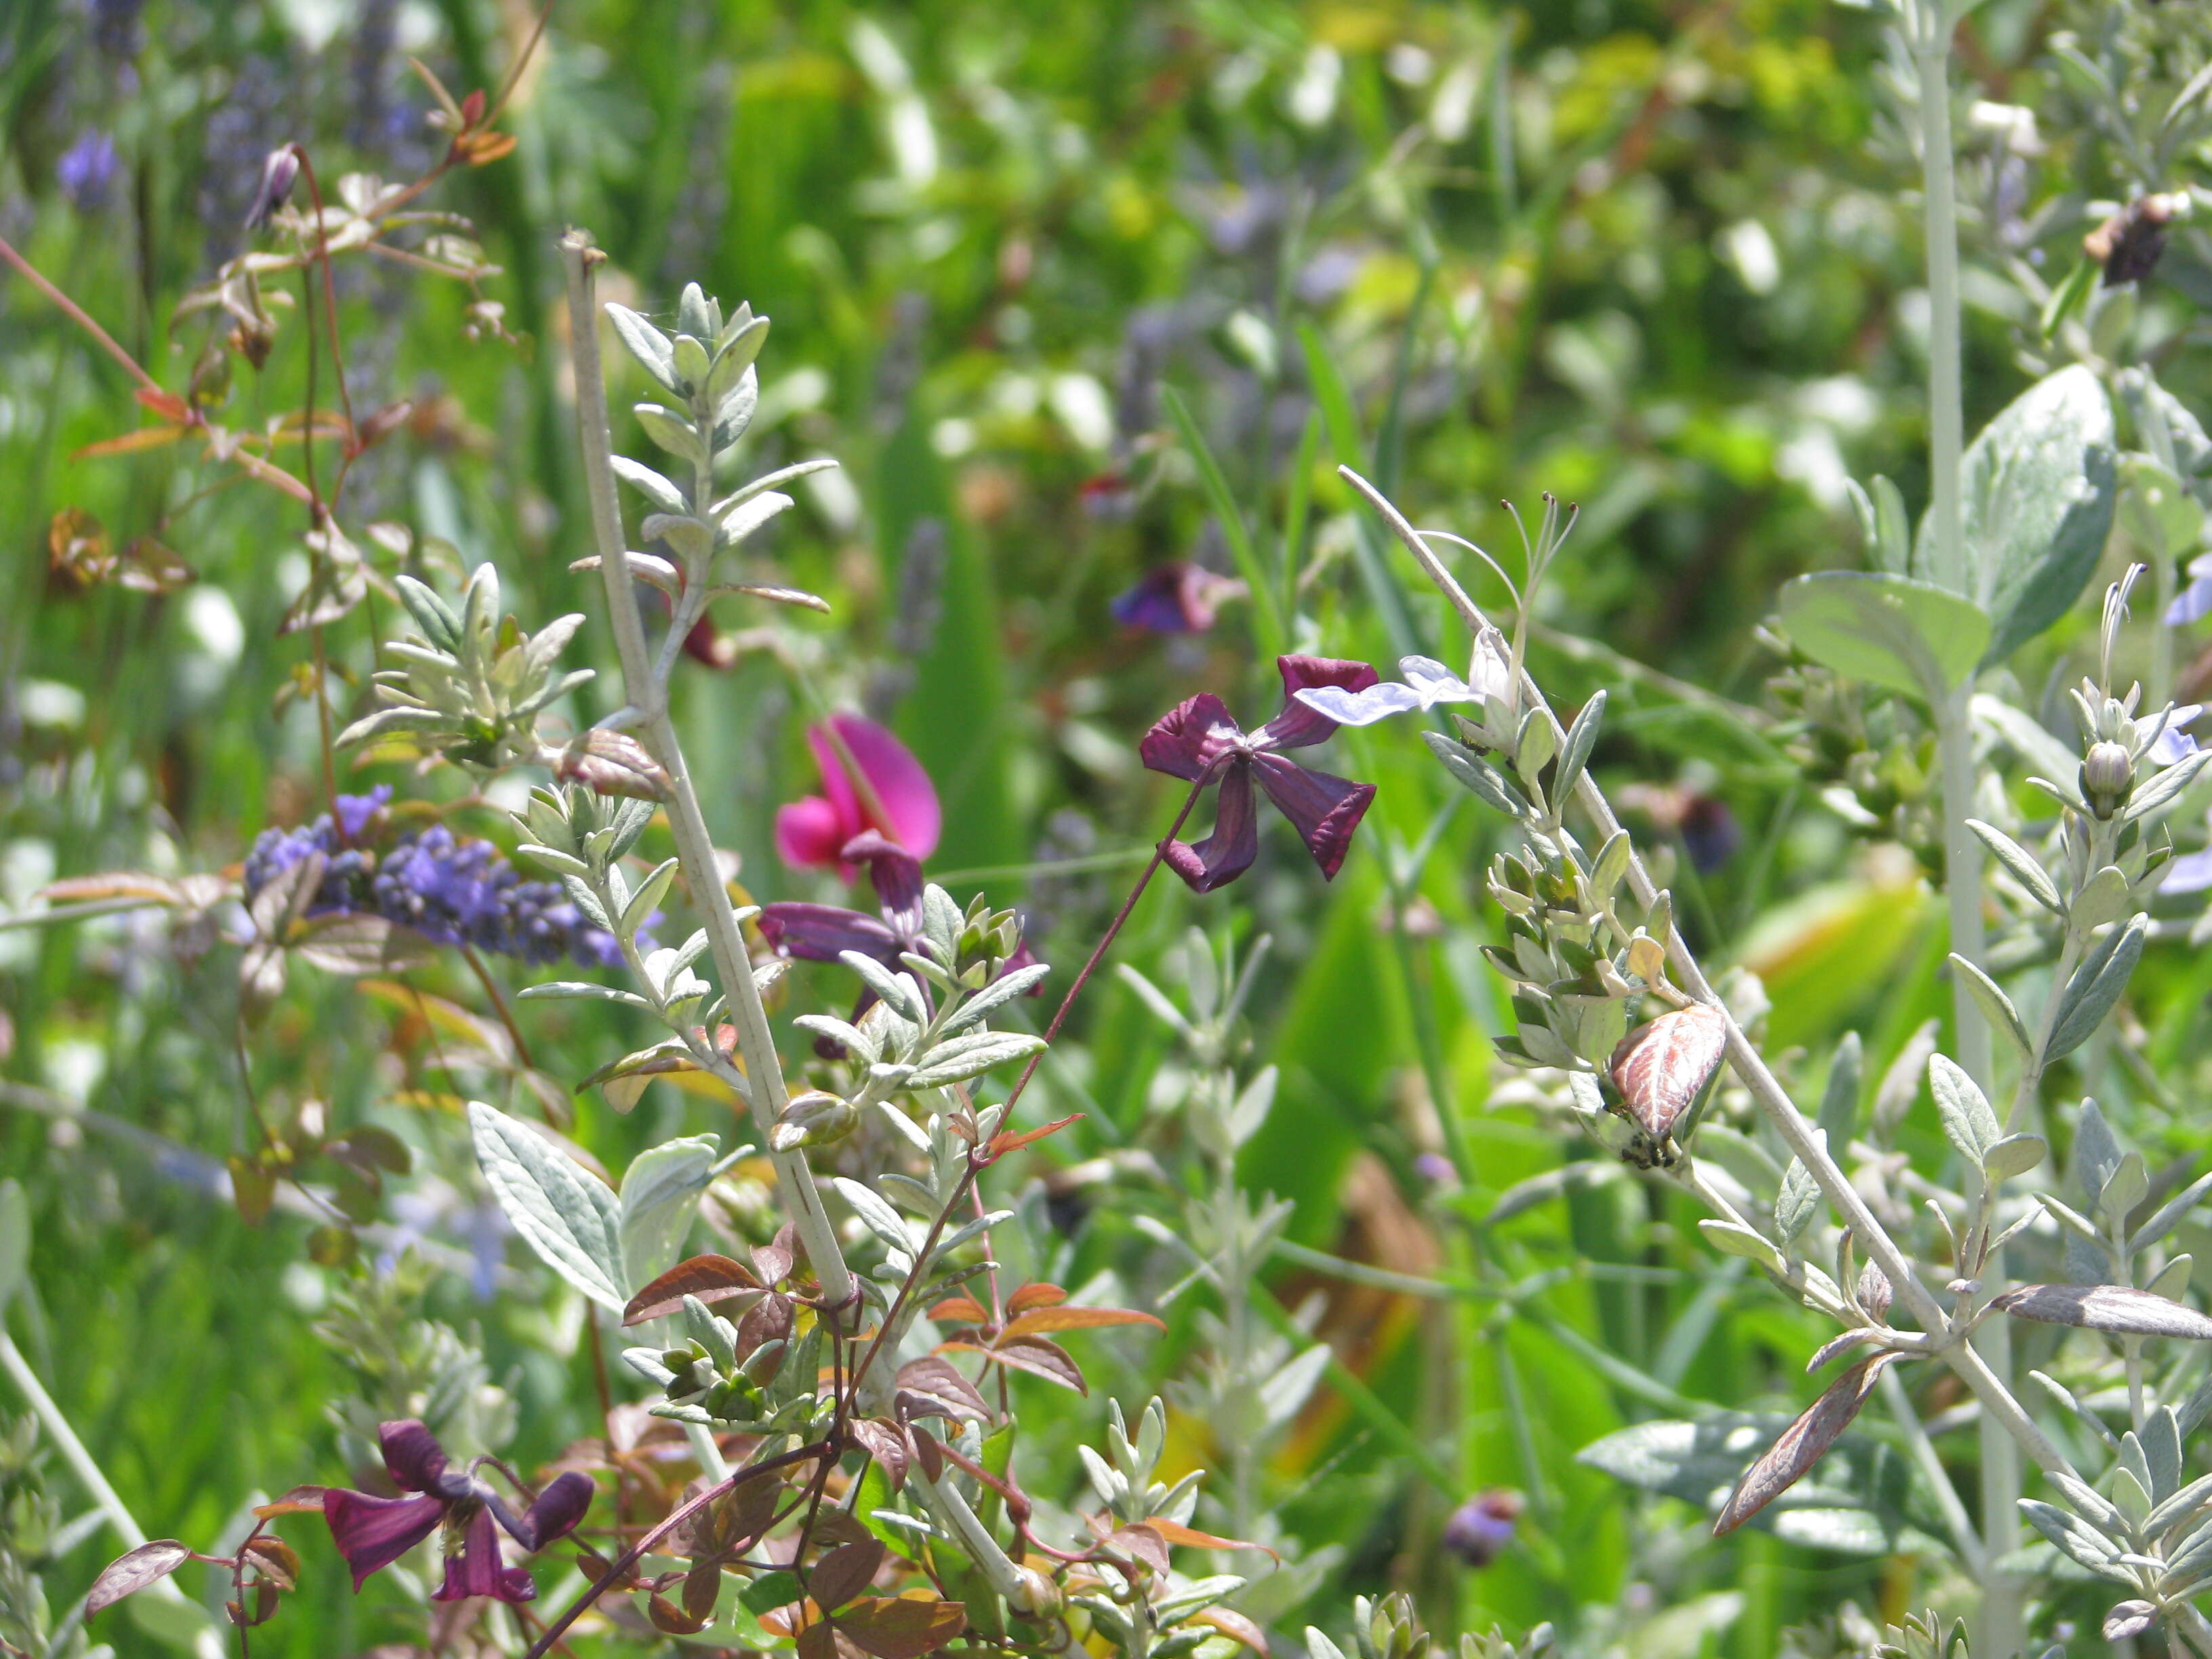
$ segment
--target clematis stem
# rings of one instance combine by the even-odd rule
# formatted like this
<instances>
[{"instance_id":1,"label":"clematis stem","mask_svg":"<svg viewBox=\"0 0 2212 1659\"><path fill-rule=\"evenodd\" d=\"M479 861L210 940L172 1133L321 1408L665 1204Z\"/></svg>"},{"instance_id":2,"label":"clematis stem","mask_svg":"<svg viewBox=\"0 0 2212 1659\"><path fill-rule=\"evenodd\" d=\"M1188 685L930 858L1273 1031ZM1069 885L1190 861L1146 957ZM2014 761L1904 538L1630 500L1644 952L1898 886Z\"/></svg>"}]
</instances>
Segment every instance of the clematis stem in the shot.
<instances>
[{"instance_id":1,"label":"clematis stem","mask_svg":"<svg viewBox=\"0 0 2212 1659\"><path fill-rule=\"evenodd\" d=\"M1193 786L1165 836L1156 844L1152 856L1097 945L1066 994L1044 1035L1048 1048L1060 1030L1068 1012L1121 929L1163 860L1166 848L1176 840L1211 778L1202 775ZM1007 1121L1011 1121L1012 1109L1036 1071L1046 1049L1033 1053L1010 1093L1006 1104Z\"/></svg>"}]
</instances>

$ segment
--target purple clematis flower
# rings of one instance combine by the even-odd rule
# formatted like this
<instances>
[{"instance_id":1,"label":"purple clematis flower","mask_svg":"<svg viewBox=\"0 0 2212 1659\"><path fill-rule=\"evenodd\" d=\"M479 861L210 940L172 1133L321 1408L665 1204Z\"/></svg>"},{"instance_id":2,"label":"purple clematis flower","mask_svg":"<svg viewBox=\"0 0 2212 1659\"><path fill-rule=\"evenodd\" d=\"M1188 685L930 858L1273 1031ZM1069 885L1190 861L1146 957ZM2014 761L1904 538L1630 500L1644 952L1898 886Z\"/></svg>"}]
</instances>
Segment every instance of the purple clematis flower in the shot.
<instances>
[{"instance_id":1,"label":"purple clematis flower","mask_svg":"<svg viewBox=\"0 0 2212 1659\"><path fill-rule=\"evenodd\" d=\"M1339 722L1298 697L1309 688L1335 687L1356 694L1376 684L1378 677L1370 664L1289 654L1277 659L1285 693L1282 710L1256 733L1243 732L1218 697L1206 692L1186 701L1156 723L1139 746L1144 766L1200 784L1218 783L1215 829L1195 846L1175 840L1164 847L1162 858L1194 891L1209 892L1237 878L1255 860L1258 844L1255 782L1294 825L1325 878L1332 878L1342 864L1352 834L1376 793L1376 788L1301 767L1279 751L1316 744L1334 734Z\"/></svg>"},{"instance_id":2,"label":"purple clematis flower","mask_svg":"<svg viewBox=\"0 0 2212 1659\"><path fill-rule=\"evenodd\" d=\"M479 1595L519 1603L535 1598L537 1587L525 1569L504 1565L499 1534L502 1529L532 1553L575 1530L594 1493L590 1477L574 1470L561 1474L518 1517L496 1492L468 1471L453 1468L437 1440L419 1419L382 1423L378 1434L386 1468L396 1485L414 1496L388 1498L335 1487L325 1492L324 1512L336 1545L352 1571L356 1593L369 1575L393 1563L443 1525L449 1534L444 1579L433 1599L447 1602Z\"/></svg>"}]
</instances>

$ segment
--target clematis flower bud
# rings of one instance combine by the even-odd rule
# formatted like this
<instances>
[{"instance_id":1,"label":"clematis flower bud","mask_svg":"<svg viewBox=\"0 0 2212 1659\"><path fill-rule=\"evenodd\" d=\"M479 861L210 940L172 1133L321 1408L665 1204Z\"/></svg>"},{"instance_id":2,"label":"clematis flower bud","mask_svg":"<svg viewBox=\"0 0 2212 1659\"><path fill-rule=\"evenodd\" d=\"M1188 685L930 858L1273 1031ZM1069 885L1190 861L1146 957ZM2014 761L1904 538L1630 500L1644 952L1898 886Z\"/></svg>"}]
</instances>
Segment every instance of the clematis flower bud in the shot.
<instances>
[{"instance_id":1,"label":"clematis flower bud","mask_svg":"<svg viewBox=\"0 0 2212 1659\"><path fill-rule=\"evenodd\" d=\"M2119 743L2104 739L2092 745L2081 769L2081 788L2100 819L2110 819L2123 804L2132 787L2134 763L2127 748Z\"/></svg>"}]
</instances>

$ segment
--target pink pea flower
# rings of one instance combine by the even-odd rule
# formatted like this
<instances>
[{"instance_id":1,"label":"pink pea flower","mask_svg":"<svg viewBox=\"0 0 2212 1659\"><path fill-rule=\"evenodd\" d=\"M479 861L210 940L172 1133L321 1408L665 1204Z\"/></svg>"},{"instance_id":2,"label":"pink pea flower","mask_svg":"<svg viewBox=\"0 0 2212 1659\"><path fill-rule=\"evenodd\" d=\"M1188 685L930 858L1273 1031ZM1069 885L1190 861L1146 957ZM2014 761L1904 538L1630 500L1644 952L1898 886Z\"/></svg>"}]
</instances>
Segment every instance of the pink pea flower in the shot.
<instances>
[{"instance_id":1,"label":"pink pea flower","mask_svg":"<svg viewBox=\"0 0 2212 1659\"><path fill-rule=\"evenodd\" d=\"M838 868L849 878L853 872L842 855L848 842L872 830L902 848L919 861L935 850L941 831L941 811L936 791L918 760L889 730L857 715L839 714L807 729L806 736L823 779L823 794L806 797L780 808L775 823L778 852L787 863L797 868ZM830 733L833 729L856 764L865 788L857 786Z\"/></svg>"}]
</instances>

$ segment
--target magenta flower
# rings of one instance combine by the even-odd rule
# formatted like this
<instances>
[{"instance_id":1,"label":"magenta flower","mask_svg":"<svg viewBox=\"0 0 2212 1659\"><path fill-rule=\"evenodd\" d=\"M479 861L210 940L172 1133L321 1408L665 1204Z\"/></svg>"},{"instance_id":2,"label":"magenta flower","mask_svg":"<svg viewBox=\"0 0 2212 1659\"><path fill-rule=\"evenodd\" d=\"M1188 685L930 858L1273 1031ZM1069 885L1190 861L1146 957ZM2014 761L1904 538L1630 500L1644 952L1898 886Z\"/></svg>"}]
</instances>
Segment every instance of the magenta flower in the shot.
<instances>
[{"instance_id":1,"label":"magenta flower","mask_svg":"<svg viewBox=\"0 0 2212 1659\"><path fill-rule=\"evenodd\" d=\"M1376 793L1374 786L1352 782L1286 761L1279 751L1319 744L1335 732L1338 722L1298 699L1301 690L1331 685L1357 693L1377 684L1376 672L1366 663L1290 654L1277 659L1285 692L1282 710L1257 732L1244 733L1219 699L1209 692L1188 699L1156 723L1139 746L1145 766L1198 784L1218 783L1215 829L1196 846L1173 840L1164 848L1163 860L1198 892L1211 891L1237 878L1253 864L1258 846L1255 781L1295 827L1325 878L1334 878L1346 854L1352 834Z\"/></svg>"},{"instance_id":2,"label":"magenta flower","mask_svg":"<svg viewBox=\"0 0 2212 1659\"><path fill-rule=\"evenodd\" d=\"M434 1599L446 1602L480 1595L518 1603L535 1598L536 1586L526 1570L504 1565L499 1534L502 1528L528 1552L535 1552L574 1531L587 1509L594 1490L590 1477L574 1470L558 1476L519 1517L495 1491L470 1472L452 1468L442 1447L421 1420L407 1419L381 1424L378 1436L386 1469L396 1485L415 1496L389 1498L335 1487L325 1492L324 1513L337 1547L353 1573L356 1593L369 1575L395 1562L443 1524L449 1534L443 1581Z\"/></svg>"},{"instance_id":3,"label":"magenta flower","mask_svg":"<svg viewBox=\"0 0 2212 1659\"><path fill-rule=\"evenodd\" d=\"M925 770L908 750L888 730L860 716L842 714L808 728L806 736L823 781L824 795L806 797L778 809L775 823L777 850L787 863L799 868L842 868L848 879L853 872L842 854L847 844L865 831L874 830L921 860L936 848L942 827L938 796ZM829 732L832 727L857 766L866 789L857 786ZM867 798L871 793L883 811L877 814Z\"/></svg>"}]
</instances>

